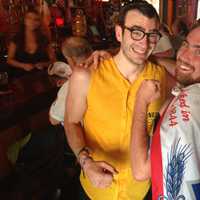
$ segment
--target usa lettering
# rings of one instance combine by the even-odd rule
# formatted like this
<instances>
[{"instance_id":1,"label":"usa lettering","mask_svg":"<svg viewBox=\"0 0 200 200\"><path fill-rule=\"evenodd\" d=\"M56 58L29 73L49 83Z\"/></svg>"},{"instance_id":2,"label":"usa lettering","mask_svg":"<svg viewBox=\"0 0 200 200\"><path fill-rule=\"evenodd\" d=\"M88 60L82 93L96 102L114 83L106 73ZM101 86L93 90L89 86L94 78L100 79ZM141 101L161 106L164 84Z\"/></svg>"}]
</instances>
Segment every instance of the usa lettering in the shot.
<instances>
[{"instance_id":1,"label":"usa lettering","mask_svg":"<svg viewBox=\"0 0 200 200\"><path fill-rule=\"evenodd\" d=\"M173 104L172 106L169 114L169 119L170 123L169 121L169 126L172 127L176 125L177 125L177 119L176 112L176 108Z\"/></svg>"}]
</instances>

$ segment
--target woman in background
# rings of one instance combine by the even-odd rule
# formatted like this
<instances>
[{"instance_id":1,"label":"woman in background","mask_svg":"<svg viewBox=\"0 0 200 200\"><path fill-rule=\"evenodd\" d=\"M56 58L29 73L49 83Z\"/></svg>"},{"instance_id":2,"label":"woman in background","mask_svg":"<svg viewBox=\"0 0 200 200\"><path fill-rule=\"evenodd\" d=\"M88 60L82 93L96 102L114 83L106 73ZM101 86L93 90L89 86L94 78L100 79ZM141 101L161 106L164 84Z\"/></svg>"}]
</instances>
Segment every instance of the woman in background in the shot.
<instances>
[{"instance_id":1,"label":"woman in background","mask_svg":"<svg viewBox=\"0 0 200 200\"><path fill-rule=\"evenodd\" d=\"M44 32L41 25L41 19L38 11L32 8L25 13L23 22L19 30L9 43L8 52L8 57L7 62L10 66L16 67L11 69L11 75L13 71L15 77L26 73L27 72L39 69L43 69L49 66L49 64L55 61L55 54L53 50L50 45L50 42L48 37Z\"/></svg>"}]
</instances>

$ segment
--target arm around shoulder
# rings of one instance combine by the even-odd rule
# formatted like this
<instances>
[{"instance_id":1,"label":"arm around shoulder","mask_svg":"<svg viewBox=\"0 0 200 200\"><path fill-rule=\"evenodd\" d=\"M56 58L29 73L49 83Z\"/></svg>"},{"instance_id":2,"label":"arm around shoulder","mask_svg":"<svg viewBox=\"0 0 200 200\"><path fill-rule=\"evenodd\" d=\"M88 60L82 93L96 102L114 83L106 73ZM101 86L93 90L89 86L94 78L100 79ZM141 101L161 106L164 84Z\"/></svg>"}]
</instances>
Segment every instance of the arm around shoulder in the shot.
<instances>
[{"instance_id":1,"label":"arm around shoulder","mask_svg":"<svg viewBox=\"0 0 200 200\"><path fill-rule=\"evenodd\" d=\"M175 77L175 71L176 61L172 59L168 58L155 58L155 60L157 63L158 64L164 66L166 70L171 76Z\"/></svg>"}]
</instances>

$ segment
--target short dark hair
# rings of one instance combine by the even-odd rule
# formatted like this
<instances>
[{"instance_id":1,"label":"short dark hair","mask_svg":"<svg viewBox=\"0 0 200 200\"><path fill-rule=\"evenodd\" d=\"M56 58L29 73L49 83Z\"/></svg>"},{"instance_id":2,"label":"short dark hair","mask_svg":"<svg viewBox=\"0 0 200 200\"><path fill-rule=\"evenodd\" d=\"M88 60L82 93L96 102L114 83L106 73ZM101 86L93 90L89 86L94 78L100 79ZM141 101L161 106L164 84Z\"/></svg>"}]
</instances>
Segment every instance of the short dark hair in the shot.
<instances>
[{"instance_id":1,"label":"short dark hair","mask_svg":"<svg viewBox=\"0 0 200 200\"><path fill-rule=\"evenodd\" d=\"M192 26L188 32L188 34L193 30L197 28L200 28L200 21L197 21L196 23L192 25Z\"/></svg>"},{"instance_id":2,"label":"short dark hair","mask_svg":"<svg viewBox=\"0 0 200 200\"><path fill-rule=\"evenodd\" d=\"M119 24L122 28L125 24L125 21L127 13L132 10L136 10L138 11L145 16L151 19L151 18L155 18L159 23L160 21L160 19L158 14L155 8L151 4L144 0L136 0L131 3L125 4L120 10L119 16L118 19L118 26Z\"/></svg>"},{"instance_id":3,"label":"short dark hair","mask_svg":"<svg viewBox=\"0 0 200 200\"><path fill-rule=\"evenodd\" d=\"M78 57L86 57L90 55L93 51L91 46L88 41L84 38L80 37L72 36L67 38L66 38L62 45L62 52L64 56L80 58Z\"/></svg>"}]
</instances>

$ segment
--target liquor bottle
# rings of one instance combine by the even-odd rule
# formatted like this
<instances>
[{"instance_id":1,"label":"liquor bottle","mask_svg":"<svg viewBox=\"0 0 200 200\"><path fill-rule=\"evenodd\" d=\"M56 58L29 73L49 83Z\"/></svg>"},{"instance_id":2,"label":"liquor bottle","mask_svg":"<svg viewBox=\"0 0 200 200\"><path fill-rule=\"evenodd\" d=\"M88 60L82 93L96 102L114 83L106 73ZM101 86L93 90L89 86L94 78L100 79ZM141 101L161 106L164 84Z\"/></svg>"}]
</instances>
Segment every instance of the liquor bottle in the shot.
<instances>
[{"instance_id":1,"label":"liquor bottle","mask_svg":"<svg viewBox=\"0 0 200 200\"><path fill-rule=\"evenodd\" d=\"M86 18L82 9L78 8L77 10L76 8L75 17L73 18L72 27L72 32L74 36L77 36L82 37L86 36L87 30L87 25Z\"/></svg>"}]
</instances>

